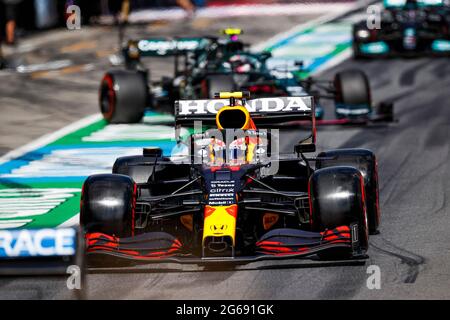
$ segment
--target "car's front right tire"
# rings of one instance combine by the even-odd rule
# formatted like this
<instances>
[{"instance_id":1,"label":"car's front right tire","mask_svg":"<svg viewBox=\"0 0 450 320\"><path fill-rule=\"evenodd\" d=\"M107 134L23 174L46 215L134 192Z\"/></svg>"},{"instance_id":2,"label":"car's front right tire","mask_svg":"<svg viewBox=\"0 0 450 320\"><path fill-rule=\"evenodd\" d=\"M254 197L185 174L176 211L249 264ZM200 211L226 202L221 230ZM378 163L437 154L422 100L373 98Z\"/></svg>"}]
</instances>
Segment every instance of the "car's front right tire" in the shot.
<instances>
[{"instance_id":1,"label":"car's front right tire","mask_svg":"<svg viewBox=\"0 0 450 320\"><path fill-rule=\"evenodd\" d=\"M310 222L313 231L320 232L327 230L332 230L338 227L357 225L357 234L359 249L363 252L367 251L368 247L368 225L365 202L364 191L364 184L361 172L355 168L347 166L337 166L316 170L311 177L309 183L309 188L311 208ZM348 255L348 251L343 254Z\"/></svg>"}]
</instances>

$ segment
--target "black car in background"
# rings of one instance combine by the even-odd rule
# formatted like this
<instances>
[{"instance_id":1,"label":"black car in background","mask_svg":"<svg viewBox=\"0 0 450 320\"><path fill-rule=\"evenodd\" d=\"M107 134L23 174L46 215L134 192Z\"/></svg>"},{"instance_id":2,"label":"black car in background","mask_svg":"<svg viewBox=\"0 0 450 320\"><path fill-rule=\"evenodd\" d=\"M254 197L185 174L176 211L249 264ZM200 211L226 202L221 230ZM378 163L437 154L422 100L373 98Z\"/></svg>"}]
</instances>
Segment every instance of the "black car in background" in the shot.
<instances>
[{"instance_id":1,"label":"black car in background","mask_svg":"<svg viewBox=\"0 0 450 320\"><path fill-rule=\"evenodd\" d=\"M418 0L396 1L389 0L384 2L385 9L382 13L381 18L381 23L379 28L369 28L367 21L361 21L353 26L353 49L355 58L372 57L403 56L412 56L420 54L442 55L446 56L450 55L450 14L449 5L439 0Z\"/></svg>"}]
</instances>

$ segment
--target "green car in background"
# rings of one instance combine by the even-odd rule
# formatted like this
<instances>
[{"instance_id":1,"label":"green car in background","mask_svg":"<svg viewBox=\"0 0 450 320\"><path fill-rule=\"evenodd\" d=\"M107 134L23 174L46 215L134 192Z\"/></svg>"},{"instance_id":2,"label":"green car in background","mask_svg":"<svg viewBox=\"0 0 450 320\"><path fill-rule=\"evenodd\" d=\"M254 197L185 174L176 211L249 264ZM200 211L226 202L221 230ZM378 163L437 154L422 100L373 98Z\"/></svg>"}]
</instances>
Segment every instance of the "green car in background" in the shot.
<instances>
[{"instance_id":1,"label":"green car in background","mask_svg":"<svg viewBox=\"0 0 450 320\"><path fill-rule=\"evenodd\" d=\"M100 87L100 109L105 119L110 123L135 123L141 121L146 110L160 111L170 113L174 113L174 102L181 99L204 99L213 98L215 92L231 91L249 91L254 98L261 98L279 96L314 96L316 104L316 119L324 124L365 123L372 121L391 121L393 117L392 112L392 104L381 103L376 112L372 106L369 81L366 75L361 70L347 70L337 73L333 81L301 77L303 62L299 61L281 67L269 68L267 62L271 57L271 52L252 52L247 44L238 39L243 31L239 29L226 29L222 31L223 37L180 38L168 39L164 38L154 39L130 40L122 51L124 59L124 69L110 71L105 74ZM159 82L150 82L150 70L143 63L144 57L174 57L174 73L172 77L163 77ZM322 99L334 100L335 119L324 120L324 109L321 104Z\"/></svg>"}]
</instances>

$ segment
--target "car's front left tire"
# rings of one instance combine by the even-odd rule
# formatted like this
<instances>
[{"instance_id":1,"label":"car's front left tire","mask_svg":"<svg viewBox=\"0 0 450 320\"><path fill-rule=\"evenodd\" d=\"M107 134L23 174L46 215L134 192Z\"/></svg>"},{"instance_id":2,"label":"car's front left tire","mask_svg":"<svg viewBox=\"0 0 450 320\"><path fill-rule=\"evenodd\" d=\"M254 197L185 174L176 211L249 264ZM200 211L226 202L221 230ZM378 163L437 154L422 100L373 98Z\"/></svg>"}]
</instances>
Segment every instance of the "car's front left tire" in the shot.
<instances>
[{"instance_id":1,"label":"car's front left tire","mask_svg":"<svg viewBox=\"0 0 450 320\"><path fill-rule=\"evenodd\" d=\"M83 186L83 190L81 199L80 218L80 223L85 233L102 233L113 236L120 237L128 237L134 235L136 201L137 195L137 187L134 181L128 176L115 174L101 174L88 177Z\"/></svg>"}]
</instances>

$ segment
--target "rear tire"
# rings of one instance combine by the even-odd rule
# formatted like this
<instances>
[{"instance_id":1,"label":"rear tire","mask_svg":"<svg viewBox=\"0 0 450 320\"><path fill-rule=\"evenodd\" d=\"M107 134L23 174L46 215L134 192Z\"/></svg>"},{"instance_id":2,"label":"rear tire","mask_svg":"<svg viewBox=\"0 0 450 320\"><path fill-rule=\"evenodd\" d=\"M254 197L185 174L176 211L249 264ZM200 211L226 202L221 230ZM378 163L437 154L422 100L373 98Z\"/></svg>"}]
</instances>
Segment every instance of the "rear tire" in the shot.
<instances>
[{"instance_id":1,"label":"rear tire","mask_svg":"<svg viewBox=\"0 0 450 320\"><path fill-rule=\"evenodd\" d=\"M367 77L363 71L357 70L346 70L336 74L334 81L334 85L336 90L335 103L345 105L350 107L355 106L371 106L371 98L369 82Z\"/></svg>"},{"instance_id":2,"label":"rear tire","mask_svg":"<svg viewBox=\"0 0 450 320\"><path fill-rule=\"evenodd\" d=\"M80 223L84 231L88 233L95 233L97 232L118 237L128 237L134 235L134 226L137 191L135 182L129 177L122 175L101 174L88 177L83 186L80 215Z\"/></svg>"},{"instance_id":3,"label":"rear tire","mask_svg":"<svg viewBox=\"0 0 450 320\"><path fill-rule=\"evenodd\" d=\"M358 236L360 249L367 252L368 246L368 233L367 220L364 197L363 180L361 173L356 169L352 167L343 166L333 167L316 170L310 180L310 187L311 213L312 211L311 222L312 230L319 232L336 228L340 226L349 226L354 223L358 223ZM341 257L342 251L337 254L328 252L325 256ZM348 256L350 252L346 251L343 255Z\"/></svg>"},{"instance_id":4,"label":"rear tire","mask_svg":"<svg viewBox=\"0 0 450 320\"><path fill-rule=\"evenodd\" d=\"M359 170L364 178L365 197L367 210L367 215L370 234L377 234L380 222L380 217L379 194L378 173L378 169L376 157L370 150L364 149L340 149L320 153L317 157L331 158L335 159L318 160L316 167L318 169L336 166L350 166Z\"/></svg>"},{"instance_id":5,"label":"rear tire","mask_svg":"<svg viewBox=\"0 0 450 320\"><path fill-rule=\"evenodd\" d=\"M100 97L99 99L101 111L106 121L113 124L120 123L137 123L142 119L148 100L148 89L144 74L142 72L126 70L114 70L108 72L104 77L101 83L100 90Z\"/></svg>"}]
</instances>

